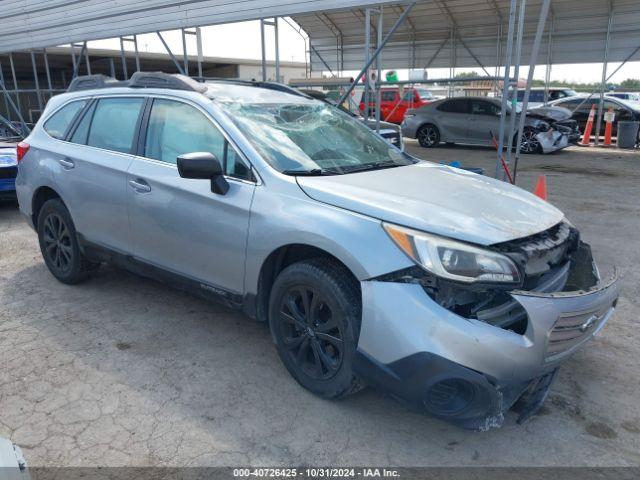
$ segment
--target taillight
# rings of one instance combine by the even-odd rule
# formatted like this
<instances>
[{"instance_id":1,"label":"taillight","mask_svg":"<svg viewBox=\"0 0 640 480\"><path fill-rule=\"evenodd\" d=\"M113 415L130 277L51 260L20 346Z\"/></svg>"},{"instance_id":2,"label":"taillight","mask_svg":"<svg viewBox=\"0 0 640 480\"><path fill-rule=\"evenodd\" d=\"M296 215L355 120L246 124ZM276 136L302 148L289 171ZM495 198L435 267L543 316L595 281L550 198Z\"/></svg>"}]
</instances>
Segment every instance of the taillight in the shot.
<instances>
[{"instance_id":1,"label":"taillight","mask_svg":"<svg viewBox=\"0 0 640 480\"><path fill-rule=\"evenodd\" d=\"M19 142L16 148L16 151L17 161L20 162L29 150L30 146L28 143L24 142Z\"/></svg>"}]
</instances>

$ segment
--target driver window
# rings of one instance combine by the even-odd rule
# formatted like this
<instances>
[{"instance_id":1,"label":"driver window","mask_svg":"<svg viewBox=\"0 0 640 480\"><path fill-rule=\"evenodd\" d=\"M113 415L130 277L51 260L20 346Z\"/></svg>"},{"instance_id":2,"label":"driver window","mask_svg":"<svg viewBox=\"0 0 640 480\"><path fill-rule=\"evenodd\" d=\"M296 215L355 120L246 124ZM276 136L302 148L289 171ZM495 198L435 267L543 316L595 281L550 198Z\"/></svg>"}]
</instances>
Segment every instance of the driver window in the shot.
<instances>
[{"instance_id":1,"label":"driver window","mask_svg":"<svg viewBox=\"0 0 640 480\"><path fill-rule=\"evenodd\" d=\"M490 102L479 100L471 100L471 104L472 114L481 115L497 116L500 110L498 106Z\"/></svg>"},{"instance_id":2,"label":"driver window","mask_svg":"<svg viewBox=\"0 0 640 480\"><path fill-rule=\"evenodd\" d=\"M242 179L250 179L250 171L232 146L228 143L223 135L202 112L191 106L181 102L163 99L154 99L147 128L144 152L145 157L176 165L178 156L186 153L197 152L209 152L215 155L221 162L226 175Z\"/></svg>"}]
</instances>

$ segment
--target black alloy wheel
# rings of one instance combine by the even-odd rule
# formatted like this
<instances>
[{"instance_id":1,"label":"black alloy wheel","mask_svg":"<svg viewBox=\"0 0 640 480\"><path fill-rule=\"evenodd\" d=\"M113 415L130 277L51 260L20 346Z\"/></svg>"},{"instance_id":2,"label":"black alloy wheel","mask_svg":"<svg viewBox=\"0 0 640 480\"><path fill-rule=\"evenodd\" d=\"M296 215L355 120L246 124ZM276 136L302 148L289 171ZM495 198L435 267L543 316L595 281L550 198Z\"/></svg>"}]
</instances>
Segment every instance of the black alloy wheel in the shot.
<instances>
[{"instance_id":1,"label":"black alloy wheel","mask_svg":"<svg viewBox=\"0 0 640 480\"><path fill-rule=\"evenodd\" d=\"M37 228L40 247L45 263L52 275L62 282L68 284L74 284L86 278L89 273L97 269L99 264L90 261L85 257L80 249L74 224L70 214L65 205L58 197L45 202L38 213Z\"/></svg>"},{"instance_id":2,"label":"black alloy wheel","mask_svg":"<svg viewBox=\"0 0 640 480\"><path fill-rule=\"evenodd\" d=\"M311 392L324 398L341 398L357 391L364 386L354 373L353 364L356 355L361 319L361 295L359 283L343 265L326 258L315 258L290 264L279 273L270 291L269 304L269 324L281 361L297 382Z\"/></svg>"},{"instance_id":3,"label":"black alloy wheel","mask_svg":"<svg viewBox=\"0 0 640 480\"><path fill-rule=\"evenodd\" d=\"M438 129L435 125L431 124L427 124L419 128L417 134L417 138L420 145L424 148L430 148L436 146L440 143L440 134Z\"/></svg>"},{"instance_id":4,"label":"black alloy wheel","mask_svg":"<svg viewBox=\"0 0 640 480\"><path fill-rule=\"evenodd\" d=\"M328 300L316 289L311 286L299 285L289 288L282 298L279 315L280 330L283 334L283 343L292 362L303 372L310 377L317 380L328 380L336 374L341 366L344 352L344 335Z\"/></svg>"},{"instance_id":5,"label":"black alloy wheel","mask_svg":"<svg viewBox=\"0 0 640 480\"><path fill-rule=\"evenodd\" d=\"M523 134L521 139L520 152L524 154L528 154L539 153L541 150L541 145L539 141L536 137L538 133L536 130L530 128L524 129ZM516 136L517 139L517 133Z\"/></svg>"},{"instance_id":6,"label":"black alloy wheel","mask_svg":"<svg viewBox=\"0 0 640 480\"><path fill-rule=\"evenodd\" d=\"M72 265L74 257L74 253L69 230L64 221L59 214L52 212L45 217L43 227L44 253L51 264L53 264L58 271L62 273L69 271Z\"/></svg>"}]
</instances>

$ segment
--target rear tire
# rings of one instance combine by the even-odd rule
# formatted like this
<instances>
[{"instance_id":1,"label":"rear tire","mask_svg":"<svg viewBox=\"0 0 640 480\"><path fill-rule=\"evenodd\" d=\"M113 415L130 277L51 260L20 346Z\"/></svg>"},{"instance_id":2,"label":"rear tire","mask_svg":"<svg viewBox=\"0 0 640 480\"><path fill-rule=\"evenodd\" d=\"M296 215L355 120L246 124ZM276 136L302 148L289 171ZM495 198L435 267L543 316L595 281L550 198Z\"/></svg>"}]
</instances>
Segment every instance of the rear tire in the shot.
<instances>
[{"instance_id":1,"label":"rear tire","mask_svg":"<svg viewBox=\"0 0 640 480\"><path fill-rule=\"evenodd\" d=\"M440 133L438 129L435 125L429 123L420 127L417 132L416 136L420 145L424 148L431 148L437 146L440 142Z\"/></svg>"},{"instance_id":2,"label":"rear tire","mask_svg":"<svg viewBox=\"0 0 640 480\"><path fill-rule=\"evenodd\" d=\"M360 329L361 311L361 296L357 283L344 267L328 259L317 258L292 264L283 270L278 276L271 290L269 308L269 321L271 330L280 358L289 372L304 388L321 397L334 399L346 396L361 389L363 385L353 373L353 363Z\"/></svg>"},{"instance_id":3,"label":"rear tire","mask_svg":"<svg viewBox=\"0 0 640 480\"><path fill-rule=\"evenodd\" d=\"M67 284L75 284L85 279L90 272L96 269L98 265L88 261L79 248L75 227L69 212L63 202L59 199L52 199L45 202L38 215L37 230L41 252L46 265L53 276L61 282Z\"/></svg>"}]
</instances>

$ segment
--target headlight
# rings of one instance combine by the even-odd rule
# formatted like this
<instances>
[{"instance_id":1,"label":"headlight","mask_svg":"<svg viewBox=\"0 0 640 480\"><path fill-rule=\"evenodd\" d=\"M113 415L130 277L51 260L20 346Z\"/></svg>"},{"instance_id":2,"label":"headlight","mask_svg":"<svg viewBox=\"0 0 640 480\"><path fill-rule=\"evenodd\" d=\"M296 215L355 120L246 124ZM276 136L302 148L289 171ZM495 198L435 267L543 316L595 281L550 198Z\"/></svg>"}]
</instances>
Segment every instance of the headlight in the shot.
<instances>
[{"instance_id":1,"label":"headlight","mask_svg":"<svg viewBox=\"0 0 640 480\"><path fill-rule=\"evenodd\" d=\"M501 254L449 239L399 226L383 223L383 227L397 246L416 263L426 270L437 276L454 281L469 283L508 283L519 284L521 280L518 268L511 259Z\"/></svg>"}]
</instances>

